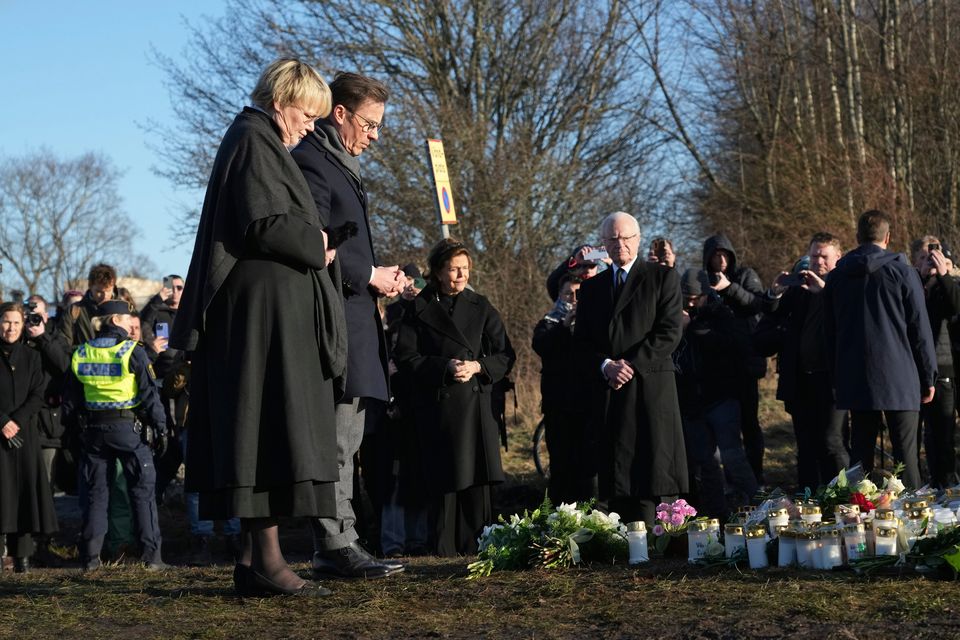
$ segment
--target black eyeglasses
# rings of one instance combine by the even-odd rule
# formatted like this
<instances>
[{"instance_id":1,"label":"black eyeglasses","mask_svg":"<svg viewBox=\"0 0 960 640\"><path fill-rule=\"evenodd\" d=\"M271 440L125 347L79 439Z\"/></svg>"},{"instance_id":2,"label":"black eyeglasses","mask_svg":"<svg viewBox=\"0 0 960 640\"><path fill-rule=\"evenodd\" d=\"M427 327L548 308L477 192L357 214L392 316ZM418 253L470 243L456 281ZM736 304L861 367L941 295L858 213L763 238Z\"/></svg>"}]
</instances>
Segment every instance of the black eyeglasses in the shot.
<instances>
[{"instance_id":1,"label":"black eyeglasses","mask_svg":"<svg viewBox=\"0 0 960 640\"><path fill-rule=\"evenodd\" d=\"M379 134L384 127L383 123L370 120L359 114L353 111L347 111L361 120L362 120L361 129L365 134L375 130Z\"/></svg>"}]
</instances>

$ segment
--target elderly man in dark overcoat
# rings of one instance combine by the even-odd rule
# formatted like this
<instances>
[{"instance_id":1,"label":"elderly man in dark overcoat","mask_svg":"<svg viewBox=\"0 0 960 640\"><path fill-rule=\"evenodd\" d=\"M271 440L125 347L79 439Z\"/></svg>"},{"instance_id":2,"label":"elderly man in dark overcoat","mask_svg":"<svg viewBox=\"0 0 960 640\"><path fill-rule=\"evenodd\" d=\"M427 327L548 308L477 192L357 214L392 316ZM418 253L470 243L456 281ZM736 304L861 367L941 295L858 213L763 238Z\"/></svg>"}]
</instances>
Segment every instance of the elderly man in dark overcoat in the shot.
<instances>
[{"instance_id":1,"label":"elderly man in dark overcoat","mask_svg":"<svg viewBox=\"0 0 960 640\"><path fill-rule=\"evenodd\" d=\"M860 215L857 228L858 247L842 258L826 280L824 309L827 341L837 408L851 411L851 463L860 462L867 473L874 467L876 441L883 416L889 430L895 460L906 465L901 478L908 489L918 489L921 485L918 457L918 424L921 405L933 401L937 376L936 354L920 276L902 254L886 250L890 240L891 218L883 211L871 210Z\"/></svg>"},{"instance_id":2,"label":"elderly man in dark overcoat","mask_svg":"<svg viewBox=\"0 0 960 640\"><path fill-rule=\"evenodd\" d=\"M575 334L581 373L586 376L599 441L598 457L600 496L626 521L642 520L652 526L657 502L662 498L689 491L687 465L671 355L681 339L682 300L678 273L674 269L637 259L641 233L635 217L619 211L606 217L601 226L602 240L613 263L610 270L582 283Z\"/></svg>"}]
</instances>

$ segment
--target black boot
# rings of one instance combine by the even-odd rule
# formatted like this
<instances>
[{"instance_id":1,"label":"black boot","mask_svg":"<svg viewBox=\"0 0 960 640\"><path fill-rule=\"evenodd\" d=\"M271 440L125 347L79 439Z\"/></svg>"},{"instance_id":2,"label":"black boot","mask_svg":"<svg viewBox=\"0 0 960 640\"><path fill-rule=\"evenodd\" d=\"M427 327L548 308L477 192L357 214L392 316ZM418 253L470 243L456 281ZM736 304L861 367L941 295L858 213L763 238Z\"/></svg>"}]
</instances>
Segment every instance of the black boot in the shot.
<instances>
[{"instance_id":1,"label":"black boot","mask_svg":"<svg viewBox=\"0 0 960 640\"><path fill-rule=\"evenodd\" d=\"M23 573L21 574L29 573L30 569L29 558L27 557L14 557L14 572L17 573Z\"/></svg>"}]
</instances>

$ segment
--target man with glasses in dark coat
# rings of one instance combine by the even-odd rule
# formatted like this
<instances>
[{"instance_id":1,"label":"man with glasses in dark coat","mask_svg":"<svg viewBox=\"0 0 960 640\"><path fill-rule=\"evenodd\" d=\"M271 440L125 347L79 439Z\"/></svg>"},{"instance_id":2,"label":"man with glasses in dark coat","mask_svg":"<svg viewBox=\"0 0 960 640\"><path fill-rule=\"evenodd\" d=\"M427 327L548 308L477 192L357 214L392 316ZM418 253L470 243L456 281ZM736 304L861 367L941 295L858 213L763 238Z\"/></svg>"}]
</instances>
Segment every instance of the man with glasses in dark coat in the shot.
<instances>
[{"instance_id":1,"label":"man with glasses in dark coat","mask_svg":"<svg viewBox=\"0 0 960 640\"><path fill-rule=\"evenodd\" d=\"M314 547L313 570L319 574L347 577L382 577L404 570L399 562L377 560L359 544L353 505L354 457L360 447L368 416L382 414L381 407L389 398L387 378L388 358L383 328L377 305L377 297L396 297L407 283L399 266L381 267L376 261L369 224L367 194L361 177L359 157L371 144L379 139L388 92L385 86L375 79L352 73L339 73L330 85L334 107L328 117L317 122L315 131L304 138L292 153L312 192L323 227L330 229L352 223L358 232L337 248L336 260L341 274L347 330L347 374L344 393L336 405L339 477L337 484L337 515L333 518L320 518L313 521Z\"/></svg>"}]
</instances>

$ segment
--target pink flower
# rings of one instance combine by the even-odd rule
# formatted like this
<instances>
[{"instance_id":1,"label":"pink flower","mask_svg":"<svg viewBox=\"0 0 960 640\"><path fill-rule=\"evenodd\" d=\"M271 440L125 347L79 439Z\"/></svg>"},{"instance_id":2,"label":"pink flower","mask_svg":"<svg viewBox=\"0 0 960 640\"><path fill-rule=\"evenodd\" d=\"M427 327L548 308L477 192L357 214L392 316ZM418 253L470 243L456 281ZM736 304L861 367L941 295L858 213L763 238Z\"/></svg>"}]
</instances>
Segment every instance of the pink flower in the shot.
<instances>
[{"instance_id":1,"label":"pink flower","mask_svg":"<svg viewBox=\"0 0 960 640\"><path fill-rule=\"evenodd\" d=\"M675 508L676 507L680 508L688 506L688 504L683 498L677 500L673 503Z\"/></svg>"},{"instance_id":2,"label":"pink flower","mask_svg":"<svg viewBox=\"0 0 960 640\"><path fill-rule=\"evenodd\" d=\"M654 524L653 531L654 535L658 536L662 536L665 532L664 528L660 524L656 524L655 526Z\"/></svg>"},{"instance_id":3,"label":"pink flower","mask_svg":"<svg viewBox=\"0 0 960 640\"><path fill-rule=\"evenodd\" d=\"M666 511L670 509L670 505L666 503L661 502L657 507L657 511L660 512Z\"/></svg>"},{"instance_id":4,"label":"pink flower","mask_svg":"<svg viewBox=\"0 0 960 640\"><path fill-rule=\"evenodd\" d=\"M666 521L669 516L669 514L665 511L657 511L656 516L657 519L661 521Z\"/></svg>"},{"instance_id":5,"label":"pink flower","mask_svg":"<svg viewBox=\"0 0 960 640\"><path fill-rule=\"evenodd\" d=\"M684 515L680 513L675 513L670 516L670 524L674 526L679 526L683 524L685 519Z\"/></svg>"},{"instance_id":6,"label":"pink flower","mask_svg":"<svg viewBox=\"0 0 960 640\"><path fill-rule=\"evenodd\" d=\"M682 512L685 516L696 516L697 512L695 508L689 505L686 505Z\"/></svg>"}]
</instances>

